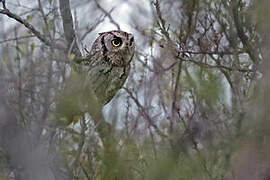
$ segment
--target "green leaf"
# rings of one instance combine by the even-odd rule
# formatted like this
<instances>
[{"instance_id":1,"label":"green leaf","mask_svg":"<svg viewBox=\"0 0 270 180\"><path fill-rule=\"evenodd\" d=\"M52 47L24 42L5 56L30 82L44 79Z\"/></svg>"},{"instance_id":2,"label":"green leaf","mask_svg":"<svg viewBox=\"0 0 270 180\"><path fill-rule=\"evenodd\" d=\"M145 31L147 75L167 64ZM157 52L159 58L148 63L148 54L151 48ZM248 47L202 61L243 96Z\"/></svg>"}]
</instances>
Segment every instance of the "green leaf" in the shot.
<instances>
[{"instance_id":1,"label":"green leaf","mask_svg":"<svg viewBox=\"0 0 270 180\"><path fill-rule=\"evenodd\" d=\"M16 50L23 56L24 56L24 52L23 51L18 45L16 48Z\"/></svg>"},{"instance_id":2,"label":"green leaf","mask_svg":"<svg viewBox=\"0 0 270 180\"><path fill-rule=\"evenodd\" d=\"M31 46L31 51L33 52L35 48L35 43L33 43L35 42L31 43L30 48Z\"/></svg>"},{"instance_id":3,"label":"green leaf","mask_svg":"<svg viewBox=\"0 0 270 180\"><path fill-rule=\"evenodd\" d=\"M31 30L27 30L27 34L33 35L31 34L33 34Z\"/></svg>"},{"instance_id":4,"label":"green leaf","mask_svg":"<svg viewBox=\"0 0 270 180\"><path fill-rule=\"evenodd\" d=\"M76 56L74 53L71 53L70 56L70 60L74 60Z\"/></svg>"},{"instance_id":5,"label":"green leaf","mask_svg":"<svg viewBox=\"0 0 270 180\"><path fill-rule=\"evenodd\" d=\"M48 27L49 30L53 30L54 28L54 20L49 20Z\"/></svg>"},{"instance_id":6,"label":"green leaf","mask_svg":"<svg viewBox=\"0 0 270 180\"><path fill-rule=\"evenodd\" d=\"M27 21L31 21L33 19L33 15L27 15L26 19Z\"/></svg>"},{"instance_id":7,"label":"green leaf","mask_svg":"<svg viewBox=\"0 0 270 180\"><path fill-rule=\"evenodd\" d=\"M15 62L20 61L20 58L19 57L15 57L14 60Z\"/></svg>"}]
</instances>

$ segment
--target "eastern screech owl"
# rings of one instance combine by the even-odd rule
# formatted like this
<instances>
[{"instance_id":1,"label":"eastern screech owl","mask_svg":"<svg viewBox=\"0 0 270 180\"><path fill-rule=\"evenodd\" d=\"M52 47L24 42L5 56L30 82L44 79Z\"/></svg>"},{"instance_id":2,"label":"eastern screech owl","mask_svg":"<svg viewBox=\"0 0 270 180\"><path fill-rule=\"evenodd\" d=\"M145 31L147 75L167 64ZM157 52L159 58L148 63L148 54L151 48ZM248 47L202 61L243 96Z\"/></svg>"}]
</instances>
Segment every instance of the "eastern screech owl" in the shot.
<instances>
[{"instance_id":1,"label":"eastern screech owl","mask_svg":"<svg viewBox=\"0 0 270 180\"><path fill-rule=\"evenodd\" d=\"M126 80L130 70L130 63L133 57L134 53L134 36L131 34L123 31L115 30L114 31L104 32L99 34L99 37L95 41L89 54L86 61L84 61L83 71L86 72L89 80L87 81L93 89L100 103L104 105L110 101L114 96L119 89L121 89Z\"/></svg>"}]
</instances>

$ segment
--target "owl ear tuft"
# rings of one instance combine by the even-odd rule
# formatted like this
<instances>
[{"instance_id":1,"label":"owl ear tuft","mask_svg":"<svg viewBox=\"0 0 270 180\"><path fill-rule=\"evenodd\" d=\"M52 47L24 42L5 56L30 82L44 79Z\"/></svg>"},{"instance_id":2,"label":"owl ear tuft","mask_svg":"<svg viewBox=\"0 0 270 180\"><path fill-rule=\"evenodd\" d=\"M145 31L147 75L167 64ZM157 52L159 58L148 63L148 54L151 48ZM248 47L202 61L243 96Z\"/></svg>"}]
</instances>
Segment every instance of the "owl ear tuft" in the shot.
<instances>
[{"instance_id":1,"label":"owl ear tuft","mask_svg":"<svg viewBox=\"0 0 270 180\"><path fill-rule=\"evenodd\" d=\"M102 33L98 33L98 35L102 35L108 32L100 32Z\"/></svg>"}]
</instances>

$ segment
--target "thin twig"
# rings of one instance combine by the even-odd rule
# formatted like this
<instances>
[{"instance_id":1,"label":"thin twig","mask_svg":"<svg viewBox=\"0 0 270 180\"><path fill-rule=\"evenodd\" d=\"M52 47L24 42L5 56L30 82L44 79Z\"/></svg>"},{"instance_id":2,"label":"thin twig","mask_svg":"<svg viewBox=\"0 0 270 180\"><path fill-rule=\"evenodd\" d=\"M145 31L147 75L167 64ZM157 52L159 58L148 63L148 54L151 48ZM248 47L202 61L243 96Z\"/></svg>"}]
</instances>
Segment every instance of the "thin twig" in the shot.
<instances>
[{"instance_id":1,"label":"thin twig","mask_svg":"<svg viewBox=\"0 0 270 180\"><path fill-rule=\"evenodd\" d=\"M235 25L238 36L242 43L244 48L249 55L252 61L257 65L260 60L256 48L252 48L255 47L250 43L252 43L244 31L244 29L245 25L243 21L244 17L242 17L239 13L239 9L238 9L240 1L236 2L237 1L232 1L231 5L232 5L233 20L234 20Z\"/></svg>"},{"instance_id":2,"label":"thin twig","mask_svg":"<svg viewBox=\"0 0 270 180\"><path fill-rule=\"evenodd\" d=\"M175 85L173 93L172 109L171 116L172 116L170 124L170 133L174 132L173 131L173 127L175 116L175 112L177 112L176 104L177 100L177 96L179 89L180 77L182 70L182 61L180 61L178 65L178 67L176 79Z\"/></svg>"},{"instance_id":3,"label":"thin twig","mask_svg":"<svg viewBox=\"0 0 270 180\"><path fill-rule=\"evenodd\" d=\"M6 9L5 0L0 0L1 3L2 1L3 8Z\"/></svg>"},{"instance_id":4,"label":"thin twig","mask_svg":"<svg viewBox=\"0 0 270 180\"><path fill-rule=\"evenodd\" d=\"M0 9L0 14L4 14L9 17L13 19L22 24L28 29L41 41L45 43L45 44L49 46L53 46L53 44L42 34L37 30L35 29L33 25L32 25L24 19L23 19L19 16L11 12L7 9Z\"/></svg>"},{"instance_id":5,"label":"thin twig","mask_svg":"<svg viewBox=\"0 0 270 180\"><path fill-rule=\"evenodd\" d=\"M157 125L155 125L152 121L151 117L149 115L145 110L144 108L140 103L137 98L134 97L131 91L127 88L123 87L123 88L129 95L133 100L138 107L141 112L148 122L150 126L152 126L155 130L161 137L168 138L168 136L162 132L160 130Z\"/></svg>"},{"instance_id":6,"label":"thin twig","mask_svg":"<svg viewBox=\"0 0 270 180\"><path fill-rule=\"evenodd\" d=\"M119 31L120 29L120 27L118 23L112 18L111 13L113 10L112 8L108 13L97 1L98 0L95 0L96 5L109 19L112 24L116 26Z\"/></svg>"},{"instance_id":7,"label":"thin twig","mask_svg":"<svg viewBox=\"0 0 270 180\"><path fill-rule=\"evenodd\" d=\"M183 61L187 62L191 62L199 66L204 66L208 68L218 68L218 69L220 68L225 69L231 71L236 70L233 68L221 65L212 65L205 63L197 61L190 59L186 59L179 57L177 57ZM236 69L237 71L242 72L254 72L254 70L248 69Z\"/></svg>"},{"instance_id":8,"label":"thin twig","mask_svg":"<svg viewBox=\"0 0 270 180\"><path fill-rule=\"evenodd\" d=\"M84 121L86 121L85 117L82 117L80 120L81 129L79 143L78 142L78 147L76 153L74 161L72 164L72 168L75 169L78 167L79 162L83 148L83 147L85 143L85 139L86 135L85 135L87 128L86 122Z\"/></svg>"},{"instance_id":9,"label":"thin twig","mask_svg":"<svg viewBox=\"0 0 270 180\"><path fill-rule=\"evenodd\" d=\"M37 36L34 35L26 35L28 36L23 36L15 38L5 39L7 40L0 41L0 44L5 43L10 41L14 41L24 39L35 37Z\"/></svg>"},{"instance_id":10,"label":"thin twig","mask_svg":"<svg viewBox=\"0 0 270 180\"><path fill-rule=\"evenodd\" d=\"M247 53L242 51L238 52L222 51L199 51L195 52L197 51L192 51L178 50L179 53L185 53L192 54L207 55L222 55L220 56L227 55L233 55L237 53L238 54L242 54Z\"/></svg>"},{"instance_id":11,"label":"thin twig","mask_svg":"<svg viewBox=\"0 0 270 180\"><path fill-rule=\"evenodd\" d=\"M106 16L107 15L103 16L105 15L101 15L104 17L99 17L97 21L92 25L90 26L92 27L88 27L86 32L84 33L80 39L81 41L85 39L86 36L96 28L97 28L98 25L102 22L103 22Z\"/></svg>"},{"instance_id":12,"label":"thin twig","mask_svg":"<svg viewBox=\"0 0 270 180\"><path fill-rule=\"evenodd\" d=\"M155 1L157 2L153 2L154 6L155 6L159 21L159 24L161 32L169 41L170 39L168 31L169 27L169 25L167 29L166 26L166 22L162 16L162 14L160 8L160 4L158 0Z\"/></svg>"},{"instance_id":13,"label":"thin twig","mask_svg":"<svg viewBox=\"0 0 270 180\"><path fill-rule=\"evenodd\" d=\"M76 42L76 37L74 29L72 14L71 12L69 0L59 0L59 3L62 20L63 23L64 35L68 43L67 50L72 49L72 51L70 51L76 55L76 57L80 57L81 55L79 48Z\"/></svg>"},{"instance_id":14,"label":"thin twig","mask_svg":"<svg viewBox=\"0 0 270 180\"><path fill-rule=\"evenodd\" d=\"M51 40L52 40L49 30L49 24L46 16L43 10L43 9L42 5L41 0L38 0L39 11L41 12L42 17L45 24L46 32L45 33L50 39Z\"/></svg>"}]
</instances>

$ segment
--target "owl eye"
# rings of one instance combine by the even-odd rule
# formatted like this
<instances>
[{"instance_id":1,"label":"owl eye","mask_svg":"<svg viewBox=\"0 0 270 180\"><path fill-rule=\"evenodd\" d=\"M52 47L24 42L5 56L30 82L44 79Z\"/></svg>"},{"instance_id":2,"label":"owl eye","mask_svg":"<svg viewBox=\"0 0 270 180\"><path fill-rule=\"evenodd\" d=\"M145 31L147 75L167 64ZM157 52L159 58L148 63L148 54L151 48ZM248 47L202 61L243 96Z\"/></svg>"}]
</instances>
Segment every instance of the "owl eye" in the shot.
<instances>
[{"instance_id":1,"label":"owl eye","mask_svg":"<svg viewBox=\"0 0 270 180\"><path fill-rule=\"evenodd\" d=\"M122 42L121 38L116 38L111 41L111 42L113 46L118 47L122 44Z\"/></svg>"}]
</instances>

